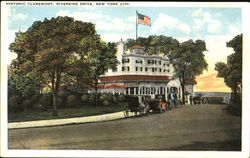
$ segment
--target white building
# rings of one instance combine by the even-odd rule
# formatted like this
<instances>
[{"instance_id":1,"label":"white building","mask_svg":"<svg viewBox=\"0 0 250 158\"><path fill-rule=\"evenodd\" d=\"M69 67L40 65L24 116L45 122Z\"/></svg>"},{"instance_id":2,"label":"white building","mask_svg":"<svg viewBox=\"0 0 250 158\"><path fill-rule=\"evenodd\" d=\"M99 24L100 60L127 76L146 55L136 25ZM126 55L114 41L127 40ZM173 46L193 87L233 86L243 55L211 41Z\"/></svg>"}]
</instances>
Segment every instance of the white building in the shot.
<instances>
[{"instance_id":1,"label":"white building","mask_svg":"<svg viewBox=\"0 0 250 158\"><path fill-rule=\"evenodd\" d=\"M117 58L120 63L114 70L108 70L108 72L101 76L100 81L101 93L113 93L133 95L151 95L152 99L156 94L162 94L166 95L170 93L170 89L176 89L179 93L181 90L178 80L173 80L172 77L174 73L174 69L168 58L162 56L152 55L148 55L143 46L137 45L130 47L127 51L125 48L125 43L122 41L118 43ZM196 83L194 80L187 80L186 90L193 95L194 91L193 88Z\"/></svg>"}]
</instances>

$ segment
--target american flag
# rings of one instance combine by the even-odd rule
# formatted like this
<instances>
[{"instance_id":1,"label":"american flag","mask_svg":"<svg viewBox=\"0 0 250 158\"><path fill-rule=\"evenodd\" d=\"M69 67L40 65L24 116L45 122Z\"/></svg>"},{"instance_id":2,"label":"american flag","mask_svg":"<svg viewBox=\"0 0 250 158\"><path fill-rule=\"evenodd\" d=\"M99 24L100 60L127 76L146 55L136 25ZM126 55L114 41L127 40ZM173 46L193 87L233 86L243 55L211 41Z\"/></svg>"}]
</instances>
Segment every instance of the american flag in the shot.
<instances>
[{"instance_id":1,"label":"american flag","mask_svg":"<svg viewBox=\"0 0 250 158\"><path fill-rule=\"evenodd\" d=\"M143 15L139 13L137 13L138 19L138 23L140 23L151 26L151 20L149 16Z\"/></svg>"}]
</instances>

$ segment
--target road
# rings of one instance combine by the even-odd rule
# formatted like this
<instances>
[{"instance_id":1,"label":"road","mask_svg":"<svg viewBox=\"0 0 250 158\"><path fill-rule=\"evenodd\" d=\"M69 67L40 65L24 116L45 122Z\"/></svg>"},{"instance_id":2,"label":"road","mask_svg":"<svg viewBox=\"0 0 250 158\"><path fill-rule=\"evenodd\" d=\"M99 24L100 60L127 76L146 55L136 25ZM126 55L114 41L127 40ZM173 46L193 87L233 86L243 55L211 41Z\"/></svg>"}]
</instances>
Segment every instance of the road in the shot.
<instances>
[{"instance_id":1,"label":"road","mask_svg":"<svg viewBox=\"0 0 250 158\"><path fill-rule=\"evenodd\" d=\"M222 150L229 151L234 151L241 150L241 118L239 117L228 114L225 110L226 105L211 105L186 105L180 108L163 113L155 114L149 114L148 116L128 118L124 119L105 122L83 124L79 124L63 126L22 129L9 130L8 134L9 142L9 149L53 149L106 150L211 150L218 151Z\"/></svg>"}]
</instances>

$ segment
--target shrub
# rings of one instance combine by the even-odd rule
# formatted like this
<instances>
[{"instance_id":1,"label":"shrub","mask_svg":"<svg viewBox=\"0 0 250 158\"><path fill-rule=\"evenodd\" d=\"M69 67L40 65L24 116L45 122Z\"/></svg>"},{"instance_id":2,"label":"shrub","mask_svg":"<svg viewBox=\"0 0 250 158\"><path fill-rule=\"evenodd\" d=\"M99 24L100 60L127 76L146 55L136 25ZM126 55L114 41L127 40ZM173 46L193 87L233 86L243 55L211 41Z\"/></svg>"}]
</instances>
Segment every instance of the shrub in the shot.
<instances>
[{"instance_id":1,"label":"shrub","mask_svg":"<svg viewBox=\"0 0 250 158\"><path fill-rule=\"evenodd\" d=\"M74 107L78 105L80 105L80 101L79 97L78 97L75 95L70 95L67 97L67 101L66 101L68 106L70 107Z\"/></svg>"},{"instance_id":2,"label":"shrub","mask_svg":"<svg viewBox=\"0 0 250 158\"><path fill-rule=\"evenodd\" d=\"M105 102L104 100L102 104L105 106L109 106L110 104L111 103L107 100L105 100Z\"/></svg>"},{"instance_id":3,"label":"shrub","mask_svg":"<svg viewBox=\"0 0 250 158\"><path fill-rule=\"evenodd\" d=\"M32 109L33 107L33 105L31 99L27 99L23 101L22 104L23 108L26 109L24 108Z\"/></svg>"},{"instance_id":4,"label":"shrub","mask_svg":"<svg viewBox=\"0 0 250 158\"><path fill-rule=\"evenodd\" d=\"M67 106L65 105L66 103L65 104L67 97L60 96L62 97L57 97L57 104L59 108L63 108Z\"/></svg>"},{"instance_id":5,"label":"shrub","mask_svg":"<svg viewBox=\"0 0 250 158\"><path fill-rule=\"evenodd\" d=\"M94 104L95 102L95 94L90 94L89 99L90 100L88 100L90 104Z\"/></svg>"},{"instance_id":6,"label":"shrub","mask_svg":"<svg viewBox=\"0 0 250 158\"><path fill-rule=\"evenodd\" d=\"M24 108L22 104L22 98L19 96L11 96L8 100L8 111L11 112L23 112L24 110Z\"/></svg>"},{"instance_id":7,"label":"shrub","mask_svg":"<svg viewBox=\"0 0 250 158\"><path fill-rule=\"evenodd\" d=\"M85 103L88 102L89 96L87 95L82 95L81 97L81 101Z\"/></svg>"},{"instance_id":8,"label":"shrub","mask_svg":"<svg viewBox=\"0 0 250 158\"><path fill-rule=\"evenodd\" d=\"M43 110L47 111L49 108L53 106L53 103L52 96L48 95L49 94L45 94L41 96L40 95L39 102L42 106Z\"/></svg>"},{"instance_id":9,"label":"shrub","mask_svg":"<svg viewBox=\"0 0 250 158\"><path fill-rule=\"evenodd\" d=\"M117 103L118 101L118 96L113 96L113 102Z\"/></svg>"},{"instance_id":10,"label":"shrub","mask_svg":"<svg viewBox=\"0 0 250 158\"><path fill-rule=\"evenodd\" d=\"M125 101L125 96L122 94L118 96L118 101L121 102Z\"/></svg>"}]
</instances>

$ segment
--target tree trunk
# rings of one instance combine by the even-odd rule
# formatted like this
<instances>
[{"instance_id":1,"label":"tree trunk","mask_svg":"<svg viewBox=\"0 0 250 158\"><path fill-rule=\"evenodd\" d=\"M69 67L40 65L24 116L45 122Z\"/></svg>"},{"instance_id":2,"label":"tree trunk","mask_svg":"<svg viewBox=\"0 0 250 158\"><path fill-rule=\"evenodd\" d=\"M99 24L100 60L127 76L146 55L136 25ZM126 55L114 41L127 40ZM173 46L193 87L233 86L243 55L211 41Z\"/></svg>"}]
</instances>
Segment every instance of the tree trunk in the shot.
<instances>
[{"instance_id":1,"label":"tree trunk","mask_svg":"<svg viewBox=\"0 0 250 158\"><path fill-rule=\"evenodd\" d=\"M98 103L97 102L97 98L98 84L98 79L95 83L95 105L96 107Z\"/></svg>"},{"instance_id":2,"label":"tree trunk","mask_svg":"<svg viewBox=\"0 0 250 158\"><path fill-rule=\"evenodd\" d=\"M183 79L179 78L180 83L182 91L182 102L184 106L185 104L185 83L184 80L186 79L181 78Z\"/></svg>"},{"instance_id":3,"label":"tree trunk","mask_svg":"<svg viewBox=\"0 0 250 158\"><path fill-rule=\"evenodd\" d=\"M184 106L185 104L185 86L182 82L181 86L182 90L182 100Z\"/></svg>"},{"instance_id":4,"label":"tree trunk","mask_svg":"<svg viewBox=\"0 0 250 158\"><path fill-rule=\"evenodd\" d=\"M53 108L52 115L54 116L58 116L57 109L57 94L54 90L53 92Z\"/></svg>"},{"instance_id":5,"label":"tree trunk","mask_svg":"<svg viewBox=\"0 0 250 158\"><path fill-rule=\"evenodd\" d=\"M237 95L237 82L234 82L234 90L233 88L234 98L233 103L237 103L238 100Z\"/></svg>"}]
</instances>

